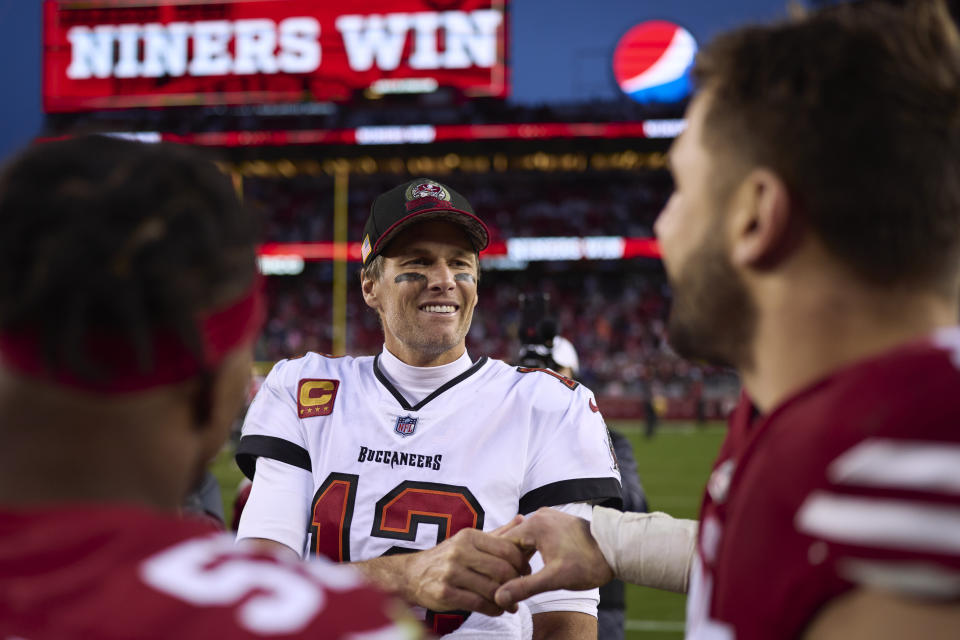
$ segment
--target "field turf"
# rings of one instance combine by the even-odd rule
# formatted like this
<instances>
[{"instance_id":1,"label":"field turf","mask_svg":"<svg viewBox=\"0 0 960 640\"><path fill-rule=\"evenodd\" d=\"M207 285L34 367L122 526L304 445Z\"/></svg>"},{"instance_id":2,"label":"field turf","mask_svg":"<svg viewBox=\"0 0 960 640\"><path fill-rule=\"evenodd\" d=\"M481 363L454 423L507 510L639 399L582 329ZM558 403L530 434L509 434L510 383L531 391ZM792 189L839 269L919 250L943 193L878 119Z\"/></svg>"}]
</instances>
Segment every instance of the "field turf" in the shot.
<instances>
[{"instance_id":1,"label":"field turf","mask_svg":"<svg viewBox=\"0 0 960 640\"><path fill-rule=\"evenodd\" d=\"M712 423L705 427L698 428L689 423L670 423L663 425L651 439L644 438L642 422L610 421L608 426L619 430L629 438L633 446L643 484L652 510L663 511L678 517L696 518L703 488L715 455L726 431L720 423ZM676 640L682 637L684 616L685 596L627 585L627 640ZM227 522L231 521L233 496L243 475L233 462L233 451L228 447L223 450L211 467L221 485Z\"/></svg>"},{"instance_id":2,"label":"field turf","mask_svg":"<svg viewBox=\"0 0 960 640\"><path fill-rule=\"evenodd\" d=\"M725 434L723 423L711 423L700 429L689 423L670 423L660 428L652 439L645 439L641 423L609 421L607 425L624 433L632 443L642 483L646 492L651 510L662 511L678 517L697 518L703 490L715 456ZM683 623L685 616L685 596L657 590L628 585L626 594L627 602L627 640L677 640L683 637Z\"/></svg>"}]
</instances>

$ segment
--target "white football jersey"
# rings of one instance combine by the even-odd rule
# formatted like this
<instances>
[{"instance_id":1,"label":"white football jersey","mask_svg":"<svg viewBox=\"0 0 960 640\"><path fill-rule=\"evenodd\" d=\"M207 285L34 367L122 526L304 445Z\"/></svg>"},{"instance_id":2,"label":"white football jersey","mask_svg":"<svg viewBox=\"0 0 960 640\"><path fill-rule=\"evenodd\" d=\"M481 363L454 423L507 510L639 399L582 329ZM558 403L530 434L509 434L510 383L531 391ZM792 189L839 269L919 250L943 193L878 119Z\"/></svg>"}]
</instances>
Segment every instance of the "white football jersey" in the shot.
<instances>
[{"instance_id":1,"label":"white football jersey","mask_svg":"<svg viewBox=\"0 0 960 640\"><path fill-rule=\"evenodd\" d=\"M606 427L590 390L551 371L514 367L498 360L483 358L412 407L380 370L377 357L329 357L312 353L301 358L279 362L268 376L248 411L236 457L241 468L252 479L258 457L272 458L308 471L314 480L306 531L307 551L339 561L354 561L429 548L467 526L489 531L507 523L516 513L529 513L540 507L579 502L619 502L621 479ZM494 637L514 637L512 615L493 618L469 613L463 631L474 626ZM427 621L440 634L458 627L464 612L427 613Z\"/></svg>"}]
</instances>

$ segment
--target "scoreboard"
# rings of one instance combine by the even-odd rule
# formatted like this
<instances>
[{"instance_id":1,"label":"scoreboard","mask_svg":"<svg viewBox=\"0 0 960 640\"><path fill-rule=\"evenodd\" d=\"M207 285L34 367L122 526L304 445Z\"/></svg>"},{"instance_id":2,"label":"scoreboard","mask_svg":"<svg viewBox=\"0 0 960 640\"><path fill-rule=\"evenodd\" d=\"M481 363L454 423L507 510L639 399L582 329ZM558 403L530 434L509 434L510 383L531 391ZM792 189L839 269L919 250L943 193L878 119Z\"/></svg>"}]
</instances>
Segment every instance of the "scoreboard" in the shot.
<instances>
[{"instance_id":1,"label":"scoreboard","mask_svg":"<svg viewBox=\"0 0 960 640\"><path fill-rule=\"evenodd\" d=\"M256 0L171 2L163 0L44 0L44 107L47 112L195 105L226 105L349 100L361 91L373 96L391 93L430 93L444 86L469 97L506 97L510 91L507 64L507 0L352 0L347 3L322 3L309 0Z\"/></svg>"}]
</instances>

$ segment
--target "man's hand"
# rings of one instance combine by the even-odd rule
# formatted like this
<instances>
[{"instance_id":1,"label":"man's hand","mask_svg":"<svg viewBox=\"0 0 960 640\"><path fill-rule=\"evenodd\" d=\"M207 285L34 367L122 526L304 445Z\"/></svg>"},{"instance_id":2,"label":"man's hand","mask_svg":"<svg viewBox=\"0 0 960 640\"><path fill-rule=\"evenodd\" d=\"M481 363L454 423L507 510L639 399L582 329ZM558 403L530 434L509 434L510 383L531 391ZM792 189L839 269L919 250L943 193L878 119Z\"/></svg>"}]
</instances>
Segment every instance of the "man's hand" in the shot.
<instances>
[{"instance_id":1,"label":"man's hand","mask_svg":"<svg viewBox=\"0 0 960 640\"><path fill-rule=\"evenodd\" d=\"M526 553L510 540L497 535L521 520L518 515L513 521L493 532L485 533L476 529L464 529L431 549L412 553L381 557L355 564L373 583L402 597L410 603L436 611L469 610L496 617L505 611L494 602L494 595L499 585L530 572L528 560L532 552Z\"/></svg>"},{"instance_id":2,"label":"man's hand","mask_svg":"<svg viewBox=\"0 0 960 640\"><path fill-rule=\"evenodd\" d=\"M605 560L596 542L591 535L589 521L548 508L541 508L517 526L504 526L498 535L517 544L521 548L529 551L540 550L544 563L543 569L534 574L517 577L504 584L496 591L495 602L505 610L514 610L517 603L535 594L556 589L582 590L597 587L607 583L613 578L613 571Z\"/></svg>"}]
</instances>

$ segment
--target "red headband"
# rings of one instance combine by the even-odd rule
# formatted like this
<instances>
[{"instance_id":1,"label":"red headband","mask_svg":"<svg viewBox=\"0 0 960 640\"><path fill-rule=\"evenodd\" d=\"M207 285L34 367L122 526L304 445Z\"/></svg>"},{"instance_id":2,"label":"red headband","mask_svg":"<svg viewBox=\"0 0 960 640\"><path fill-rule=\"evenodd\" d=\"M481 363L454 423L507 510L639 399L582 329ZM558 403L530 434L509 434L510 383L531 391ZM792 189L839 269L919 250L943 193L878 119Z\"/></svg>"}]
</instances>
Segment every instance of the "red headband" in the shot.
<instances>
[{"instance_id":1,"label":"red headband","mask_svg":"<svg viewBox=\"0 0 960 640\"><path fill-rule=\"evenodd\" d=\"M122 393L140 391L184 381L204 371L214 370L230 351L255 337L262 325L264 314L261 278L257 278L254 285L246 295L220 310L198 314L196 322L203 351L202 360L198 359L177 335L168 330L154 332L152 337L153 369L142 372L137 364L135 349L128 341L114 334L103 333L89 336L86 341L88 352L97 354L96 362L105 370L102 377L82 378L71 372L60 369L51 370L44 360L38 332L34 330L0 332L0 355L5 366L28 376L49 380L55 383L84 390L105 393Z\"/></svg>"}]
</instances>

